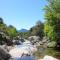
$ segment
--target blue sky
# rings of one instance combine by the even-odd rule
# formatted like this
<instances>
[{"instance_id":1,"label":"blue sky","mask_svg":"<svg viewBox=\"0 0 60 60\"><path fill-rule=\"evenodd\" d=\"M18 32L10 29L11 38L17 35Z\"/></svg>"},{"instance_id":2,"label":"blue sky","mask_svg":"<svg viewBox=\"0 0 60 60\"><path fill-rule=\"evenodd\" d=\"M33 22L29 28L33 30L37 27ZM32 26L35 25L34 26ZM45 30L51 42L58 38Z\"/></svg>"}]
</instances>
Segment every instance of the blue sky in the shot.
<instances>
[{"instance_id":1,"label":"blue sky","mask_svg":"<svg viewBox=\"0 0 60 60\"><path fill-rule=\"evenodd\" d=\"M8 25L12 25L18 29L18 30L23 28L28 29L35 25L35 24L38 20L42 20L40 21L44 22L44 9L43 11L44 6L48 3L44 0L0 0L0 17L2 17L3 18L5 23Z\"/></svg>"}]
</instances>

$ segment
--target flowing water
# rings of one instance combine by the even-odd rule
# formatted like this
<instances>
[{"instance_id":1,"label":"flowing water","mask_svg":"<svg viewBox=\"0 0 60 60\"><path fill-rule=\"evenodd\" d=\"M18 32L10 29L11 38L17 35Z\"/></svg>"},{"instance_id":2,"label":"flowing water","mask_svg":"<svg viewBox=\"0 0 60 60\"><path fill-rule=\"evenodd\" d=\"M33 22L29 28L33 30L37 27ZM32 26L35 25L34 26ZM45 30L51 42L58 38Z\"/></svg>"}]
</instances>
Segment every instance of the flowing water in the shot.
<instances>
[{"instance_id":1,"label":"flowing water","mask_svg":"<svg viewBox=\"0 0 60 60\"><path fill-rule=\"evenodd\" d=\"M33 55L27 55L29 56L24 55L21 57L12 58L11 60L35 60L35 56ZM18 48L21 49L26 49L24 48L29 49L27 48L32 47L32 45L27 46L25 45L16 45L17 50Z\"/></svg>"},{"instance_id":2,"label":"flowing water","mask_svg":"<svg viewBox=\"0 0 60 60\"><path fill-rule=\"evenodd\" d=\"M34 56L23 56L20 58L15 58L9 60L36 60Z\"/></svg>"},{"instance_id":3,"label":"flowing water","mask_svg":"<svg viewBox=\"0 0 60 60\"><path fill-rule=\"evenodd\" d=\"M40 48L34 55L28 56L23 56L20 58L18 57L11 60L35 60L39 58L43 58L45 55L49 55L54 57L58 59L60 59L60 51L57 51L51 48L43 49L45 48L40 47ZM26 47L26 45L17 45L16 47L21 49L22 47ZM29 47L33 46L31 45L29 46L27 47Z\"/></svg>"}]
</instances>

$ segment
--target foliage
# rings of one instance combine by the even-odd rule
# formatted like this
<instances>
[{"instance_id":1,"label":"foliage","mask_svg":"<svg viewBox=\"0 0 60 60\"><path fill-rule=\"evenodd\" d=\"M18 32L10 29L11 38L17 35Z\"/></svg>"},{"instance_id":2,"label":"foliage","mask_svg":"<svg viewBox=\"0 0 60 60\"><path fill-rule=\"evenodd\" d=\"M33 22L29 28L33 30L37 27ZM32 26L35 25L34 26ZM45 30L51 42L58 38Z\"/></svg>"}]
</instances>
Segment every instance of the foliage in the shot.
<instances>
[{"instance_id":1,"label":"foliage","mask_svg":"<svg viewBox=\"0 0 60 60\"><path fill-rule=\"evenodd\" d=\"M10 36L8 37L12 38L16 37L18 33L17 32L16 28L12 26L13 25L8 26L4 23L2 18L0 18L0 43L1 45L3 41L5 41L7 36ZM3 34L2 35L2 33L3 33ZM4 36L3 37L3 35L4 35Z\"/></svg>"},{"instance_id":2,"label":"foliage","mask_svg":"<svg viewBox=\"0 0 60 60\"><path fill-rule=\"evenodd\" d=\"M6 23L5 25L2 18L0 18L0 31L6 32L6 27L7 29Z\"/></svg>"},{"instance_id":3,"label":"foliage","mask_svg":"<svg viewBox=\"0 0 60 60\"><path fill-rule=\"evenodd\" d=\"M48 2L48 4L45 8L45 13L46 11L45 15L46 23L45 21L44 29L45 35L49 37L52 42L52 40L56 41L60 40L60 0L47 0Z\"/></svg>"},{"instance_id":4,"label":"foliage","mask_svg":"<svg viewBox=\"0 0 60 60\"><path fill-rule=\"evenodd\" d=\"M0 24L3 24L3 20L4 19L0 18Z\"/></svg>"},{"instance_id":5,"label":"foliage","mask_svg":"<svg viewBox=\"0 0 60 60\"><path fill-rule=\"evenodd\" d=\"M16 28L11 25L9 27L8 25L7 32L10 37L12 37L12 38L17 36L17 32Z\"/></svg>"},{"instance_id":6,"label":"foliage","mask_svg":"<svg viewBox=\"0 0 60 60\"><path fill-rule=\"evenodd\" d=\"M28 32L20 32L20 34L19 35L24 38L27 39L28 39L29 36L40 36L40 38L43 38L44 34L44 25L40 20L36 22L36 25L31 28L30 29Z\"/></svg>"},{"instance_id":7,"label":"foliage","mask_svg":"<svg viewBox=\"0 0 60 60\"><path fill-rule=\"evenodd\" d=\"M20 32L19 35L21 38L29 39L27 38L30 36L30 32L29 31L27 32Z\"/></svg>"},{"instance_id":8,"label":"foliage","mask_svg":"<svg viewBox=\"0 0 60 60\"><path fill-rule=\"evenodd\" d=\"M44 35L43 29L44 27L43 23L41 21L37 21L36 25L30 29L31 35L41 36L40 37L41 39Z\"/></svg>"}]
</instances>

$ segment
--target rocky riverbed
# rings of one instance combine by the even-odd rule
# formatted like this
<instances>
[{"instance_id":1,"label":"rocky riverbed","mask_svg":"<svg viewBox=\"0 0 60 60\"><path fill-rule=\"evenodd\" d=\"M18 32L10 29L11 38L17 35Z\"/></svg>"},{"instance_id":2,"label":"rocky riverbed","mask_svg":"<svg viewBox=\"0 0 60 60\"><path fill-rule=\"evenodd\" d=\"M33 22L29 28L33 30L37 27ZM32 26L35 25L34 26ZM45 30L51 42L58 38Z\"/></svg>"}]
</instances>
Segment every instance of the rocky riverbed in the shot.
<instances>
[{"instance_id":1,"label":"rocky riverbed","mask_svg":"<svg viewBox=\"0 0 60 60\"><path fill-rule=\"evenodd\" d=\"M25 42L21 45L17 45L11 46L6 46L4 45L0 46L0 60L33 60L37 60L37 59L36 58L36 56L40 56L39 57L39 59L38 60L39 60L41 60L41 56L42 56L42 60L57 60L59 59L57 59L51 56L54 56L52 55L54 52L56 51L52 52L51 51L49 52L50 51L46 51L50 53L48 54L52 54L51 55L46 54L48 55L44 54L44 56L40 55L39 54L39 52L42 52L40 51L42 50L43 53L40 53L40 54L41 54L45 53L43 48L43 51L41 48L40 50L37 49L35 45L31 45L31 43L29 42ZM38 53L35 55L34 56L35 52L37 52L38 51ZM50 49L49 48L49 50L50 50Z\"/></svg>"},{"instance_id":2,"label":"rocky riverbed","mask_svg":"<svg viewBox=\"0 0 60 60\"><path fill-rule=\"evenodd\" d=\"M16 48L11 49L9 52L9 53L12 57L13 58L19 58L25 55L26 56L30 56L34 54L35 51L36 53L37 49L35 46L31 45L23 44L25 45L19 45L14 47Z\"/></svg>"}]
</instances>

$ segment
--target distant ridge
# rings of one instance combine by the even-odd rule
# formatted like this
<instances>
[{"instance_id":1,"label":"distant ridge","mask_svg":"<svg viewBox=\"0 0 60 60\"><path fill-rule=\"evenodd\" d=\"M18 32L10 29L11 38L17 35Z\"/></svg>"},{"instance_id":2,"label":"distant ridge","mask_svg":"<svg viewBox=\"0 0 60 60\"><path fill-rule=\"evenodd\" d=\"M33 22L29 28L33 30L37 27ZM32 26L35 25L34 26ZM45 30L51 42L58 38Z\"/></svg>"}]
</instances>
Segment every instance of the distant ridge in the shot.
<instances>
[{"instance_id":1,"label":"distant ridge","mask_svg":"<svg viewBox=\"0 0 60 60\"><path fill-rule=\"evenodd\" d=\"M28 32L28 30L26 29L20 29L22 30L18 30L18 32Z\"/></svg>"}]
</instances>

